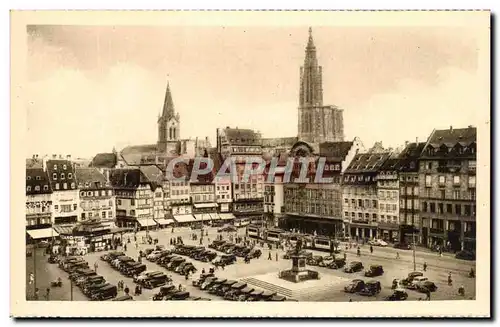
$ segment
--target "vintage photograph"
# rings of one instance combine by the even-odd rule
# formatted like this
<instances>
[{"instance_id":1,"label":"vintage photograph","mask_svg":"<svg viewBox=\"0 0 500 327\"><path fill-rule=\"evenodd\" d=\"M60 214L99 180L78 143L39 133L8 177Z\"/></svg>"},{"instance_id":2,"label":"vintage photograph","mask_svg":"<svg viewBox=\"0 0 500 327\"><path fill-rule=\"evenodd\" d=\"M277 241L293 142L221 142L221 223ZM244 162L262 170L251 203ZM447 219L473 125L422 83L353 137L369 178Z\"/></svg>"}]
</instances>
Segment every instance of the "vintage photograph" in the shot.
<instances>
[{"instance_id":1,"label":"vintage photograph","mask_svg":"<svg viewBox=\"0 0 500 327\"><path fill-rule=\"evenodd\" d=\"M203 301L207 308L215 302L231 305L247 304L289 307L289 315L297 314L295 302L335 307L346 304L356 317L356 305L377 303L381 309L396 301L406 310L419 305L429 308L471 308L459 315L474 315L474 303L489 307L490 224L489 205L490 138L489 67L489 12L442 13L324 12L315 19L313 13L269 13L290 24L277 24L265 13L191 13L159 12L148 21L146 13L137 13L138 21L112 23L121 13L109 13L110 21L92 12L18 15L21 59L22 100L12 123L24 121L16 153L21 157L20 178L10 182L25 186L20 198L15 230L20 247L12 247L12 255L23 261L17 273L25 311L52 300L50 315L66 315L60 304L83 308L97 302L128 301L127 308L164 301L163 308L195 305L194 301ZM398 316L408 311L394 310Z\"/></svg>"}]
</instances>

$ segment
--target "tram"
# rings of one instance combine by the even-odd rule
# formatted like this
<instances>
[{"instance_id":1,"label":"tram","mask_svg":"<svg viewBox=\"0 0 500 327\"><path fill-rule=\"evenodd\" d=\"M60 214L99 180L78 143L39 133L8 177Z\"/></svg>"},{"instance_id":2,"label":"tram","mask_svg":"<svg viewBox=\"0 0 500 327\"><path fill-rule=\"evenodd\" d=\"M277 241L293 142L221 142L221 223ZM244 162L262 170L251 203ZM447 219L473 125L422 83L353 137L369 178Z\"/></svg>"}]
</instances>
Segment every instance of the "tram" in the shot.
<instances>
[{"instance_id":1,"label":"tram","mask_svg":"<svg viewBox=\"0 0 500 327\"><path fill-rule=\"evenodd\" d=\"M247 236L254 239L262 239L263 235L263 228L252 224L247 226L246 231Z\"/></svg>"},{"instance_id":2,"label":"tram","mask_svg":"<svg viewBox=\"0 0 500 327\"><path fill-rule=\"evenodd\" d=\"M284 237L285 233L285 231L280 229L267 229L269 230L265 230L263 234L263 239L268 242L280 242L283 237Z\"/></svg>"},{"instance_id":3,"label":"tram","mask_svg":"<svg viewBox=\"0 0 500 327\"><path fill-rule=\"evenodd\" d=\"M234 226L238 228L248 226L250 223L250 219L248 218L242 218L240 219L235 219L234 224Z\"/></svg>"}]
</instances>

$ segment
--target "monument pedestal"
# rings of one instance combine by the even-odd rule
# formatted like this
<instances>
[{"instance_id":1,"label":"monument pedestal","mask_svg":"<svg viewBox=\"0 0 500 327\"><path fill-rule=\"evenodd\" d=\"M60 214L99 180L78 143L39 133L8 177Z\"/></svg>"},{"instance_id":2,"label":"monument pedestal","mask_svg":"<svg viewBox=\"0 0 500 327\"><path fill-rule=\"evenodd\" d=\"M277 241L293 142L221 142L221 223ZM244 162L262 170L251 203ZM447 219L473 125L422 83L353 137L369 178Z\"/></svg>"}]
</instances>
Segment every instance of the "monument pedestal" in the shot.
<instances>
[{"instance_id":1,"label":"monument pedestal","mask_svg":"<svg viewBox=\"0 0 500 327\"><path fill-rule=\"evenodd\" d=\"M306 269L306 261L307 259L305 255L299 253L291 256L292 264L292 268L288 270L281 271L279 278L296 283L308 280L315 279L319 279L319 273L315 271Z\"/></svg>"}]
</instances>

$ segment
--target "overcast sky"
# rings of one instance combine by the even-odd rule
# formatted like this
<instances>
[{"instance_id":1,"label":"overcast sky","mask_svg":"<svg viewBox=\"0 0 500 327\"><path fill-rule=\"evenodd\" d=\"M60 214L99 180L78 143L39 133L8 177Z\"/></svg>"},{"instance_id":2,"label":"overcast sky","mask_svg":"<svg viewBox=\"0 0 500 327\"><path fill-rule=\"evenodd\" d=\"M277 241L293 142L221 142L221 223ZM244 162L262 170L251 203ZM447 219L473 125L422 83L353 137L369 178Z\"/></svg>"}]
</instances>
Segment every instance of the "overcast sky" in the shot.
<instances>
[{"instance_id":1,"label":"overcast sky","mask_svg":"<svg viewBox=\"0 0 500 327\"><path fill-rule=\"evenodd\" d=\"M157 143L157 119L162 107L166 85L169 80L176 111L181 115L181 138L209 137L214 141L216 128L227 126L257 129L266 137L296 136L299 81L299 68L303 63L308 27L168 27L125 27L29 26L28 31L28 77L27 94L28 154L58 153L90 157L99 152L110 152L114 145L119 149L126 145ZM344 109L345 133L348 140L358 135L367 146L379 141L388 146L396 146L418 137L423 141L434 128L463 127L480 124L474 109L485 102L478 74L478 45L474 30L461 27L369 27L313 27L313 34L323 72L324 103L337 105Z\"/></svg>"}]
</instances>

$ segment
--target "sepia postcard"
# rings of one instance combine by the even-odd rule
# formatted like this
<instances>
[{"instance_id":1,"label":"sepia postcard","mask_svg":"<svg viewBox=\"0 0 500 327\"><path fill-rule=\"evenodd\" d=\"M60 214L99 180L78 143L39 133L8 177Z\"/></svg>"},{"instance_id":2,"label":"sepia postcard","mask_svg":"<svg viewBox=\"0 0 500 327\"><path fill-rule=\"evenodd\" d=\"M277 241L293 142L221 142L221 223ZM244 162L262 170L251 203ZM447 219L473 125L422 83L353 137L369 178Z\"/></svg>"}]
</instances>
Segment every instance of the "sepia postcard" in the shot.
<instances>
[{"instance_id":1,"label":"sepia postcard","mask_svg":"<svg viewBox=\"0 0 500 327\"><path fill-rule=\"evenodd\" d=\"M490 11L12 11L11 16L11 316L20 317L491 317L490 165Z\"/></svg>"}]
</instances>

